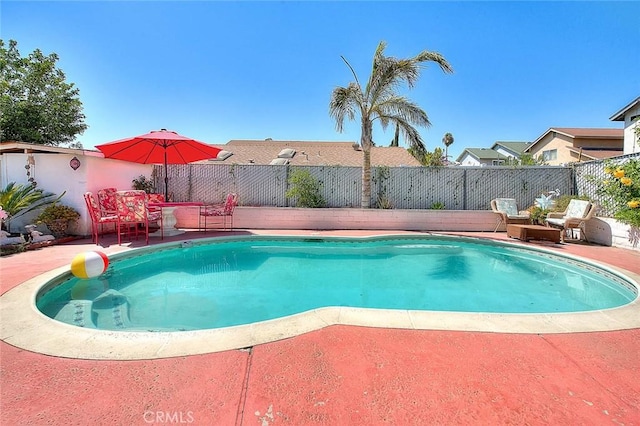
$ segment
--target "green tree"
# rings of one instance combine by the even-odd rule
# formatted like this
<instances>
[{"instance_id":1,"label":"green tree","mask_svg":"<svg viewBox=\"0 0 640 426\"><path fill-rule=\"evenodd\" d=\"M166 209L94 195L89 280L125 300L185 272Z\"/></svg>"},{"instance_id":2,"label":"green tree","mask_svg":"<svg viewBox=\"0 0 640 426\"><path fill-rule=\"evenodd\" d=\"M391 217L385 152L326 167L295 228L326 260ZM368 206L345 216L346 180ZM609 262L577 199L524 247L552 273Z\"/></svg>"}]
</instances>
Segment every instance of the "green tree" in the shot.
<instances>
[{"instance_id":1,"label":"green tree","mask_svg":"<svg viewBox=\"0 0 640 426\"><path fill-rule=\"evenodd\" d=\"M454 140L454 138L452 134L448 132L443 136L442 141L445 146L445 158L447 163L449 158L448 153L448 147L453 144Z\"/></svg>"},{"instance_id":2,"label":"green tree","mask_svg":"<svg viewBox=\"0 0 640 426\"><path fill-rule=\"evenodd\" d=\"M444 154L442 148L436 147L432 153L427 150L423 148L414 147L416 148L409 148L408 151L415 158L424 166L445 166L445 161Z\"/></svg>"},{"instance_id":3,"label":"green tree","mask_svg":"<svg viewBox=\"0 0 640 426\"><path fill-rule=\"evenodd\" d=\"M342 132L345 119L355 120L358 115L361 121L361 137L360 144L363 150L362 189L361 208L369 208L371 203L371 148L373 144L372 134L374 121L378 119L384 131L390 122L398 126L411 147L425 149L422 139L414 125L427 127L431 124L425 111L405 97L397 93L398 86L402 83L406 83L409 89L413 88L419 76L424 62L436 62L444 73L453 73L452 68L443 56L437 52L424 51L409 59L400 59L384 56L386 42L380 42L374 55L372 70L366 85L362 87L354 70L346 59L342 57L356 79L346 87L338 87L333 90L329 106L330 114L335 120L337 132Z\"/></svg>"},{"instance_id":4,"label":"green tree","mask_svg":"<svg viewBox=\"0 0 640 426\"><path fill-rule=\"evenodd\" d=\"M529 166L544 165L548 164L543 160L542 156L535 157L529 153L524 153L518 158L511 158L508 163L502 163L502 165L519 166Z\"/></svg>"},{"instance_id":5,"label":"green tree","mask_svg":"<svg viewBox=\"0 0 640 426\"><path fill-rule=\"evenodd\" d=\"M82 112L82 104L79 98L79 89L72 83L67 83L65 73L55 66L59 58L55 52L45 56L38 48L26 58L20 56L16 41L10 40L7 48L4 41L0 39L0 112L0 141L11 140L46 145L58 146L64 144L81 147L80 143L74 142L76 135L83 133L87 126L84 122L85 117Z\"/></svg>"}]
</instances>

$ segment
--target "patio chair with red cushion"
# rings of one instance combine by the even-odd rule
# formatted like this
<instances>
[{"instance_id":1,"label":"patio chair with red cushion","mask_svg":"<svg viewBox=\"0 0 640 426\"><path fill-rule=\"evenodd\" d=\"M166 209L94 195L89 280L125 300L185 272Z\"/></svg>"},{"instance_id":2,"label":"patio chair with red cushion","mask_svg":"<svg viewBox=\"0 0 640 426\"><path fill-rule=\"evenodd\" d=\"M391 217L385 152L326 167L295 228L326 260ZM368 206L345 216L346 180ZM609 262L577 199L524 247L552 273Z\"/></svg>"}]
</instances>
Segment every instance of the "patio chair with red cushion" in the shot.
<instances>
[{"instance_id":1,"label":"patio chair with red cushion","mask_svg":"<svg viewBox=\"0 0 640 426\"><path fill-rule=\"evenodd\" d=\"M149 193L148 195L148 199L149 203L163 203L166 201L164 195L164 194L153 193Z\"/></svg>"},{"instance_id":2,"label":"patio chair with red cushion","mask_svg":"<svg viewBox=\"0 0 640 426\"><path fill-rule=\"evenodd\" d=\"M147 245L149 241L149 221L160 221L161 235L163 239L162 226L162 215L158 212L150 213L148 209L148 199L145 191L137 190L130 190L128 191L117 191L115 195L118 220L118 243L120 246L122 235L125 231L129 237L133 229L137 238L140 224L144 229Z\"/></svg>"},{"instance_id":3,"label":"patio chair with red cushion","mask_svg":"<svg viewBox=\"0 0 640 426\"><path fill-rule=\"evenodd\" d=\"M104 231L104 224L109 223L118 224L118 216L115 214L104 214L91 192L85 192L84 197L91 220L92 224L92 239L95 244L98 244L99 238L100 230Z\"/></svg>"},{"instance_id":4,"label":"patio chair with red cushion","mask_svg":"<svg viewBox=\"0 0 640 426\"><path fill-rule=\"evenodd\" d=\"M98 202L101 210L104 215L111 215L116 214L116 203L115 194L118 190L115 188L105 188L98 191Z\"/></svg>"},{"instance_id":5,"label":"patio chair with red cushion","mask_svg":"<svg viewBox=\"0 0 640 426\"><path fill-rule=\"evenodd\" d=\"M224 230L228 229L227 228L228 221L230 225L229 229L233 230L233 216L234 210L237 205L237 194L231 193L227 195L224 204L212 205L207 205L201 206L199 216L200 219L199 228L207 232L207 226L208 218L220 218Z\"/></svg>"},{"instance_id":6,"label":"patio chair with red cushion","mask_svg":"<svg viewBox=\"0 0 640 426\"><path fill-rule=\"evenodd\" d=\"M164 194L154 193L150 193L148 194L147 195L147 199L149 204L156 203L165 203L165 199ZM149 206L149 211L151 215L152 213L153 218L158 216L154 213L162 214L162 209L159 207L155 207ZM154 220L150 218L150 222L154 222Z\"/></svg>"}]
</instances>

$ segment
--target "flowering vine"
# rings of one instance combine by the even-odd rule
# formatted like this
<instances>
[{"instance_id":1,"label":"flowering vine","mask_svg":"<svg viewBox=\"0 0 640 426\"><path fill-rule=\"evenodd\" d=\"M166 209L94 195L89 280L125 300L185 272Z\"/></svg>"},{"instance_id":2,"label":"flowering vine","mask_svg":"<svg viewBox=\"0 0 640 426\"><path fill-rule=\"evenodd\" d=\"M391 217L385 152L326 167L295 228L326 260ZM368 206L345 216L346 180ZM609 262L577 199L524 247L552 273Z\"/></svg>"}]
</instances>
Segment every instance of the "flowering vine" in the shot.
<instances>
[{"instance_id":1,"label":"flowering vine","mask_svg":"<svg viewBox=\"0 0 640 426\"><path fill-rule=\"evenodd\" d=\"M636 227L640 227L640 160L632 159L624 163L616 165L611 162L606 163L605 170L606 178L598 183L598 194L603 196L603 204L614 213L614 217L622 222Z\"/></svg>"}]
</instances>

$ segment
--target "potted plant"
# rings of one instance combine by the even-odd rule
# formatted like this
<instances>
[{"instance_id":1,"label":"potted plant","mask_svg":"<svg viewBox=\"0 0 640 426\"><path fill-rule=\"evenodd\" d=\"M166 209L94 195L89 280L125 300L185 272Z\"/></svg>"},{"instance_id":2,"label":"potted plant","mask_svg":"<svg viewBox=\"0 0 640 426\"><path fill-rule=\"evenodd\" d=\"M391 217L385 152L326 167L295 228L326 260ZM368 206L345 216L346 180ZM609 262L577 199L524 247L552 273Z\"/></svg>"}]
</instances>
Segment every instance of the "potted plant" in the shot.
<instances>
[{"instance_id":1,"label":"potted plant","mask_svg":"<svg viewBox=\"0 0 640 426\"><path fill-rule=\"evenodd\" d=\"M132 185L133 189L138 190L143 190L149 194L154 192L154 182L150 179L143 175L140 176L132 180Z\"/></svg>"},{"instance_id":2,"label":"potted plant","mask_svg":"<svg viewBox=\"0 0 640 426\"><path fill-rule=\"evenodd\" d=\"M66 235L67 229L70 221L75 221L80 218L80 214L74 209L72 207L55 203L54 204L47 206L36 219L36 224L44 223L54 236L58 238Z\"/></svg>"}]
</instances>

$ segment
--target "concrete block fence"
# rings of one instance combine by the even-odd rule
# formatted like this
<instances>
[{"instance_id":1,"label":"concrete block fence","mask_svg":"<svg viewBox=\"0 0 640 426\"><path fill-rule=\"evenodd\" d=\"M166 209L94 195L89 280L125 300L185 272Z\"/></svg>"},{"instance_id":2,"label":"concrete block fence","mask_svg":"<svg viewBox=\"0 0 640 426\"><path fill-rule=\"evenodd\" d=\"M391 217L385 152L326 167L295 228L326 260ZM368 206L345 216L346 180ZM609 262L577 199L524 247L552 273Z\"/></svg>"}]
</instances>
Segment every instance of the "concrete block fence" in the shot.
<instances>
[{"instance_id":1,"label":"concrete block fence","mask_svg":"<svg viewBox=\"0 0 640 426\"><path fill-rule=\"evenodd\" d=\"M496 225L497 216L490 211L440 210L408 210L392 209L388 210L372 209L326 208L315 209L262 207L237 207L234 214L233 227L239 229L296 229L319 230L401 230L424 231L493 231ZM196 229L200 227L197 207L181 207L176 210L177 227ZM210 228L219 230L221 221L210 220Z\"/></svg>"}]
</instances>

